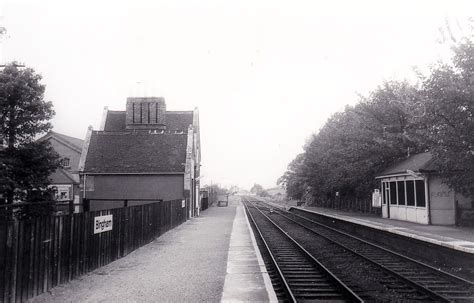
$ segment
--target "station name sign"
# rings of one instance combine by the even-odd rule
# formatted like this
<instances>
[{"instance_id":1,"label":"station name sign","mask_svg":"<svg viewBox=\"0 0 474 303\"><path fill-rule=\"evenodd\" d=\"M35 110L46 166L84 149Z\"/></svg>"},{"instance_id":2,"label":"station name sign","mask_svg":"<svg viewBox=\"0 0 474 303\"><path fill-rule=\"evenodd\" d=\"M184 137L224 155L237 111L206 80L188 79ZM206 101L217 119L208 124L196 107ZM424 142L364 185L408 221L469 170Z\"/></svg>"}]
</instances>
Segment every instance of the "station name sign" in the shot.
<instances>
[{"instance_id":1,"label":"station name sign","mask_svg":"<svg viewBox=\"0 0 474 303\"><path fill-rule=\"evenodd\" d=\"M113 215L106 215L102 216L94 217L94 234L101 233L107 231L111 231L113 226Z\"/></svg>"}]
</instances>

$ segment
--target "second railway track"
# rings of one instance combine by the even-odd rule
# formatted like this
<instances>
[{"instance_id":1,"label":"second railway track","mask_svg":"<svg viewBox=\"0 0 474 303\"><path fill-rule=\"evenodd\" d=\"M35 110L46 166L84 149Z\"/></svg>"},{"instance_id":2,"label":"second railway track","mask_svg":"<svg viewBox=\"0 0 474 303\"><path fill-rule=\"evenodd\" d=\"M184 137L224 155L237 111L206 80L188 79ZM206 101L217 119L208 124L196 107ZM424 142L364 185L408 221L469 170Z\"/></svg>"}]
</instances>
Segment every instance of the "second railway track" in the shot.
<instances>
[{"instance_id":1,"label":"second railway track","mask_svg":"<svg viewBox=\"0 0 474 303\"><path fill-rule=\"evenodd\" d=\"M278 277L283 288L284 297L280 297L280 299L291 302L302 301L317 301L362 302L363 300L315 259L310 254L270 220L253 205L247 205L247 209L251 219L272 261L273 270Z\"/></svg>"},{"instance_id":2,"label":"second railway track","mask_svg":"<svg viewBox=\"0 0 474 303\"><path fill-rule=\"evenodd\" d=\"M320 260L327 271L332 270L332 275L353 293L367 301L419 301L474 302L473 283L469 281L441 271L373 244L338 231L311 220L273 207L256 201L251 202L247 199L246 203L248 211L256 221L255 226L272 224L284 234L292 238L315 259ZM266 244L278 250L279 246L278 241L274 244ZM307 278L305 285L311 284ZM269 236L269 242L273 242Z\"/></svg>"}]
</instances>

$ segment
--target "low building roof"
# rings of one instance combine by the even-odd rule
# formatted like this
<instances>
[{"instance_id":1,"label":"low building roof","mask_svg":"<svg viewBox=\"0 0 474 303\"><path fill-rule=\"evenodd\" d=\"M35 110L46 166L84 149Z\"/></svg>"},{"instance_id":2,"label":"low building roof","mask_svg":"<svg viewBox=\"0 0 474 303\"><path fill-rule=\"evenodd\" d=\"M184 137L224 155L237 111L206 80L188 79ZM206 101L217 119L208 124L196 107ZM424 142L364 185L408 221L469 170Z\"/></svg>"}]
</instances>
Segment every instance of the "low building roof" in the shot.
<instances>
[{"instance_id":1,"label":"low building roof","mask_svg":"<svg viewBox=\"0 0 474 303\"><path fill-rule=\"evenodd\" d=\"M136 173L184 173L185 169L186 157L187 136L185 132L181 134L171 133L147 132L142 131L138 132L129 131L122 132L92 131L84 169L84 173L121 173L125 174Z\"/></svg>"},{"instance_id":2,"label":"low building roof","mask_svg":"<svg viewBox=\"0 0 474 303\"><path fill-rule=\"evenodd\" d=\"M37 140L42 141L47 140L51 138L55 138L57 140L62 142L79 151L79 154L82 150L83 144L84 144L84 140L77 138L69 136L68 136L54 131L50 131L44 136Z\"/></svg>"},{"instance_id":3,"label":"low building roof","mask_svg":"<svg viewBox=\"0 0 474 303\"><path fill-rule=\"evenodd\" d=\"M53 184L68 184L72 183L75 184L79 184L79 179L78 175L73 174L65 169L59 168L49 176L52 185Z\"/></svg>"},{"instance_id":4,"label":"low building roof","mask_svg":"<svg viewBox=\"0 0 474 303\"><path fill-rule=\"evenodd\" d=\"M393 165L381 173L380 176L386 176L403 174L407 174L407 170L410 170L416 173L436 172L436 167L433 158L432 154L429 152L424 152L426 153L421 153L413 155L406 159L400 162Z\"/></svg>"}]
</instances>

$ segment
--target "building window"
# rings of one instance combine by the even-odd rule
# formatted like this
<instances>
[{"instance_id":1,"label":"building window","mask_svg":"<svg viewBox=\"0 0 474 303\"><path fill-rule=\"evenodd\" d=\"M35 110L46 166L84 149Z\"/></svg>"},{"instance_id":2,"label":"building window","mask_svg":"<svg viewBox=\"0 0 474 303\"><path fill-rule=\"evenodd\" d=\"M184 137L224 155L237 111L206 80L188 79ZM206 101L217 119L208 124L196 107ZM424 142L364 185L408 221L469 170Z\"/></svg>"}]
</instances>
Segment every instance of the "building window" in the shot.
<instances>
[{"instance_id":1,"label":"building window","mask_svg":"<svg viewBox=\"0 0 474 303\"><path fill-rule=\"evenodd\" d=\"M403 181L398 181L397 184L398 202L399 205L405 205L405 182Z\"/></svg>"},{"instance_id":2,"label":"building window","mask_svg":"<svg viewBox=\"0 0 474 303\"><path fill-rule=\"evenodd\" d=\"M407 201L406 201L408 206L415 206L415 184L413 180L409 180L407 181L406 182L406 195Z\"/></svg>"},{"instance_id":3,"label":"building window","mask_svg":"<svg viewBox=\"0 0 474 303\"><path fill-rule=\"evenodd\" d=\"M135 123L135 103L132 103L132 123Z\"/></svg>"},{"instance_id":4,"label":"building window","mask_svg":"<svg viewBox=\"0 0 474 303\"><path fill-rule=\"evenodd\" d=\"M417 180L415 181L416 193L416 206L419 207L424 207L426 206L425 191L425 185L423 180Z\"/></svg>"},{"instance_id":5,"label":"building window","mask_svg":"<svg viewBox=\"0 0 474 303\"><path fill-rule=\"evenodd\" d=\"M397 195L396 186L396 182L390 182L389 186L390 188L389 193L390 191L390 204L392 205L396 205L397 203Z\"/></svg>"},{"instance_id":6,"label":"building window","mask_svg":"<svg viewBox=\"0 0 474 303\"><path fill-rule=\"evenodd\" d=\"M61 166L66 168L70 167L70 159L68 158L63 158L61 161Z\"/></svg>"}]
</instances>

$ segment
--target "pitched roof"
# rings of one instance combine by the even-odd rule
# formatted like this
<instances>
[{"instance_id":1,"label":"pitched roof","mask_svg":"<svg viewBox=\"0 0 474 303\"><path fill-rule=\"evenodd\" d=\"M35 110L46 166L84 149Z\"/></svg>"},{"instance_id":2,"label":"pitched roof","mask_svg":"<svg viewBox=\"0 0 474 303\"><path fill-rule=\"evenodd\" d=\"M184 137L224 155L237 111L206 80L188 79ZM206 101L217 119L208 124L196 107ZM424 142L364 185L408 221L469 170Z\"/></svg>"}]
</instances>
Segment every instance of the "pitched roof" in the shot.
<instances>
[{"instance_id":1,"label":"pitched roof","mask_svg":"<svg viewBox=\"0 0 474 303\"><path fill-rule=\"evenodd\" d=\"M403 174L410 170L417 173L424 172L432 172L436 171L436 166L433 159L432 155L429 151L424 153L416 154L411 156L403 161L400 162L393 165L381 173L383 176L390 175Z\"/></svg>"},{"instance_id":2,"label":"pitched roof","mask_svg":"<svg viewBox=\"0 0 474 303\"><path fill-rule=\"evenodd\" d=\"M166 122L167 130L174 131L178 130L179 131L183 130L186 134L187 133L189 125L193 125L193 111L167 111L166 114Z\"/></svg>"},{"instance_id":3,"label":"pitched roof","mask_svg":"<svg viewBox=\"0 0 474 303\"><path fill-rule=\"evenodd\" d=\"M81 152L84 142L84 140L77 138L69 136L68 136L54 131L50 131L44 136L37 140L42 141L46 140L50 138L54 138L64 143Z\"/></svg>"},{"instance_id":4,"label":"pitched roof","mask_svg":"<svg viewBox=\"0 0 474 303\"><path fill-rule=\"evenodd\" d=\"M166 111L166 129L172 132L177 131L182 131L186 133L188 129L189 125L193 124L193 111ZM110 132L115 131L125 131L126 129L125 125L126 113L125 111L108 111L104 128L104 131Z\"/></svg>"},{"instance_id":5,"label":"pitched roof","mask_svg":"<svg viewBox=\"0 0 474 303\"><path fill-rule=\"evenodd\" d=\"M79 179L78 175L74 175L69 172L65 169L59 168L49 176L50 179L52 184L64 184L64 183L68 184L72 183L75 184L79 184Z\"/></svg>"},{"instance_id":6,"label":"pitched roof","mask_svg":"<svg viewBox=\"0 0 474 303\"><path fill-rule=\"evenodd\" d=\"M184 173L185 168L187 136L185 133L181 134L168 133L160 134L151 134L147 132L107 132L93 131L91 135L84 171L88 173Z\"/></svg>"},{"instance_id":7,"label":"pitched roof","mask_svg":"<svg viewBox=\"0 0 474 303\"><path fill-rule=\"evenodd\" d=\"M104 127L104 131L124 131L125 129L125 115L126 115L125 111L108 111L107 113L106 122Z\"/></svg>"}]
</instances>

